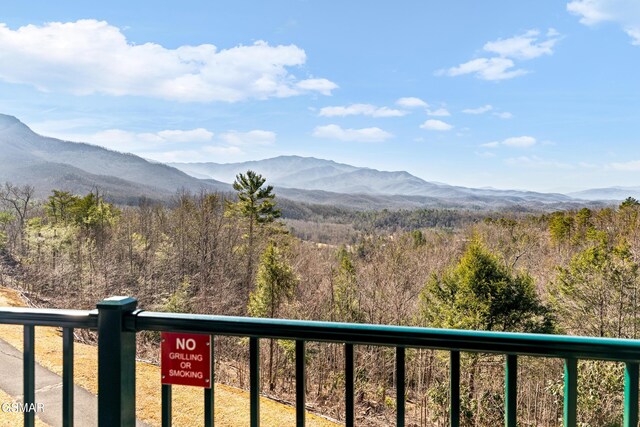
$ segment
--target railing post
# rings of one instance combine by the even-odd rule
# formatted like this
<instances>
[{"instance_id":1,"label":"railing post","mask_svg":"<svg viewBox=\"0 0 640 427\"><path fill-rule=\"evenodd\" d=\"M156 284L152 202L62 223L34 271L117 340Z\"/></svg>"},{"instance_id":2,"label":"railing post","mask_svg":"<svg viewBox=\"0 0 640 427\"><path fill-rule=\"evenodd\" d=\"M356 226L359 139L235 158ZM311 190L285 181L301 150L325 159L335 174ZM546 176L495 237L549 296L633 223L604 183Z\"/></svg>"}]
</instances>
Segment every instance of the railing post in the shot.
<instances>
[{"instance_id":1,"label":"railing post","mask_svg":"<svg viewBox=\"0 0 640 427\"><path fill-rule=\"evenodd\" d=\"M135 427L135 369L136 335L135 331L126 331L124 327L125 316L132 313L137 308L137 300L129 297L110 297L98 303L98 427Z\"/></svg>"},{"instance_id":2,"label":"railing post","mask_svg":"<svg viewBox=\"0 0 640 427\"><path fill-rule=\"evenodd\" d=\"M451 351L450 354L450 427L460 427L460 351Z\"/></svg>"},{"instance_id":3,"label":"railing post","mask_svg":"<svg viewBox=\"0 0 640 427\"><path fill-rule=\"evenodd\" d=\"M256 337L250 337L250 397L250 427L259 427L260 421L260 354L259 339Z\"/></svg>"},{"instance_id":4,"label":"railing post","mask_svg":"<svg viewBox=\"0 0 640 427\"><path fill-rule=\"evenodd\" d=\"M506 356L505 375L505 427L517 427L517 388L518 362L517 355L509 354Z\"/></svg>"},{"instance_id":5,"label":"railing post","mask_svg":"<svg viewBox=\"0 0 640 427\"><path fill-rule=\"evenodd\" d=\"M64 328L63 331L63 404L62 412L63 416L63 427L74 427L74 382L73 378L74 358L74 328Z\"/></svg>"},{"instance_id":6,"label":"railing post","mask_svg":"<svg viewBox=\"0 0 640 427\"><path fill-rule=\"evenodd\" d=\"M628 362L625 364L624 409L624 427L637 427L639 418L638 415L638 404L639 396L638 392L639 382L639 364L634 362Z\"/></svg>"},{"instance_id":7,"label":"railing post","mask_svg":"<svg viewBox=\"0 0 640 427\"><path fill-rule=\"evenodd\" d=\"M405 394L406 390L405 385L406 370L405 359L405 347L396 347L396 384L397 398L396 402L397 410L397 420L396 425L399 427L405 427Z\"/></svg>"},{"instance_id":8,"label":"railing post","mask_svg":"<svg viewBox=\"0 0 640 427\"><path fill-rule=\"evenodd\" d=\"M296 358L295 362L296 366L296 427L305 427L306 392L306 364L305 341L301 340L296 340Z\"/></svg>"},{"instance_id":9,"label":"railing post","mask_svg":"<svg viewBox=\"0 0 640 427\"><path fill-rule=\"evenodd\" d=\"M35 405L35 327L32 325L25 325L23 333L23 345L24 349L23 362L23 387L24 391L23 402L26 405ZM24 427L35 427L35 411L24 411Z\"/></svg>"},{"instance_id":10,"label":"railing post","mask_svg":"<svg viewBox=\"0 0 640 427\"><path fill-rule=\"evenodd\" d=\"M161 398L162 402L161 407L161 427L172 427L172 385L168 384L162 384L161 389ZM206 417L206 410L205 415Z\"/></svg>"},{"instance_id":11,"label":"railing post","mask_svg":"<svg viewBox=\"0 0 640 427\"><path fill-rule=\"evenodd\" d=\"M355 419L354 393L355 389L354 364L354 348L353 344L345 343L345 425L348 427L353 427Z\"/></svg>"},{"instance_id":12,"label":"railing post","mask_svg":"<svg viewBox=\"0 0 640 427\"><path fill-rule=\"evenodd\" d=\"M565 361L564 395L564 427L575 427L577 424L577 377L578 373L577 368L577 359L573 358L567 358Z\"/></svg>"}]
</instances>

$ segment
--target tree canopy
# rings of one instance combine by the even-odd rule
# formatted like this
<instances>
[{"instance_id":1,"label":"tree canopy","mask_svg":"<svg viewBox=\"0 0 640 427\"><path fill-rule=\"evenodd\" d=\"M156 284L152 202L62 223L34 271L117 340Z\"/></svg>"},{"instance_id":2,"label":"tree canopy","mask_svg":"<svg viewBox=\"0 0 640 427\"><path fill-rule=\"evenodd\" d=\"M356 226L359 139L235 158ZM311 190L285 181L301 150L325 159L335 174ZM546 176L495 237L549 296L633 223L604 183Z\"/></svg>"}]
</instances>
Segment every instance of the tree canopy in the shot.
<instances>
[{"instance_id":1,"label":"tree canopy","mask_svg":"<svg viewBox=\"0 0 640 427\"><path fill-rule=\"evenodd\" d=\"M277 208L274 200L273 185L264 186L266 179L253 171L249 170L244 174L238 174L233 184L233 188L237 193L238 201L234 206L241 214L250 220L252 224L259 224L270 223L281 216L281 211Z\"/></svg>"},{"instance_id":2,"label":"tree canopy","mask_svg":"<svg viewBox=\"0 0 640 427\"><path fill-rule=\"evenodd\" d=\"M539 299L536 293L531 276L525 273L515 274L478 242L474 241L468 247L457 265L440 277L433 275L424 288L420 296L422 315L428 326L447 328L506 331L541 332L553 332L553 319L549 310Z\"/></svg>"},{"instance_id":3,"label":"tree canopy","mask_svg":"<svg viewBox=\"0 0 640 427\"><path fill-rule=\"evenodd\" d=\"M563 319L563 329L572 334L611 337L637 338L640 322L639 317L640 311L637 304L640 277L637 264L633 260L627 244L623 242L616 246L611 246L603 238L575 255L567 267L559 267L556 280L551 287L551 299L554 309Z\"/></svg>"},{"instance_id":4,"label":"tree canopy","mask_svg":"<svg viewBox=\"0 0 640 427\"><path fill-rule=\"evenodd\" d=\"M261 257L256 278L256 287L255 291L251 293L248 310L251 315L257 317L276 317L282 304L293 297L296 288L299 280L280 249L276 246L275 242L270 242Z\"/></svg>"}]
</instances>

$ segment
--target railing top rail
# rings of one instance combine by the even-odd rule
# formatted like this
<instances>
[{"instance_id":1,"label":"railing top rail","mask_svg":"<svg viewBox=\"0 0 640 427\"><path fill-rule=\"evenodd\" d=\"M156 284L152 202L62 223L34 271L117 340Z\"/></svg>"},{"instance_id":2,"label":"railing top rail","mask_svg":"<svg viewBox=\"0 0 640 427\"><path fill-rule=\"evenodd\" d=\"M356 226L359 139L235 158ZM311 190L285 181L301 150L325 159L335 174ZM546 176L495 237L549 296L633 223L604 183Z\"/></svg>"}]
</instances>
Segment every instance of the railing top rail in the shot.
<instances>
[{"instance_id":1,"label":"railing top rail","mask_svg":"<svg viewBox=\"0 0 640 427\"><path fill-rule=\"evenodd\" d=\"M12 324L61 327L80 328L93 329L97 328L97 311L52 309L27 308L7 307L0 307L0 324Z\"/></svg>"},{"instance_id":2,"label":"railing top rail","mask_svg":"<svg viewBox=\"0 0 640 427\"><path fill-rule=\"evenodd\" d=\"M585 337L558 335L440 329L400 326L273 319L136 311L125 318L125 327L139 332L144 330L205 333L223 335L357 344L406 347L522 355L531 356L640 362L640 340ZM0 307L0 324L14 324L95 329L98 325L97 311Z\"/></svg>"},{"instance_id":3,"label":"railing top rail","mask_svg":"<svg viewBox=\"0 0 640 427\"><path fill-rule=\"evenodd\" d=\"M526 355L531 356L624 361L640 361L640 340L585 337L558 335L460 330L397 326L274 319L168 313L141 311L135 315L135 326L129 325L139 331L146 330L203 333L234 336L248 336L252 337L347 343L363 345L373 345L432 348L434 349Z\"/></svg>"}]
</instances>

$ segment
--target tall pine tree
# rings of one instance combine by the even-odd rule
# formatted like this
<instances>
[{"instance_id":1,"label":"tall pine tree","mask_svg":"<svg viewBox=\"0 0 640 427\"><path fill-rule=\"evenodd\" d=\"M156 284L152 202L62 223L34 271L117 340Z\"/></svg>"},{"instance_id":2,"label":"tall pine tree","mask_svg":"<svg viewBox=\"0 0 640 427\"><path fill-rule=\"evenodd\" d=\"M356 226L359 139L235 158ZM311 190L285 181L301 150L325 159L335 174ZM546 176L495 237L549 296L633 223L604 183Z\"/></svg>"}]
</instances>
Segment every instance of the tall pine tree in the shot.
<instances>
[{"instance_id":1,"label":"tall pine tree","mask_svg":"<svg viewBox=\"0 0 640 427\"><path fill-rule=\"evenodd\" d=\"M265 186L266 179L253 171L249 170L244 174L238 174L232 186L237 193L238 202L234 203L230 203L228 207L231 212L238 214L246 219L247 223L247 236L248 240L247 249L247 267L245 279L245 285L247 289L250 287L253 275L253 267L255 247L255 240L257 232L261 226L271 223L281 216L280 210L276 208L275 197L272 185Z\"/></svg>"}]
</instances>

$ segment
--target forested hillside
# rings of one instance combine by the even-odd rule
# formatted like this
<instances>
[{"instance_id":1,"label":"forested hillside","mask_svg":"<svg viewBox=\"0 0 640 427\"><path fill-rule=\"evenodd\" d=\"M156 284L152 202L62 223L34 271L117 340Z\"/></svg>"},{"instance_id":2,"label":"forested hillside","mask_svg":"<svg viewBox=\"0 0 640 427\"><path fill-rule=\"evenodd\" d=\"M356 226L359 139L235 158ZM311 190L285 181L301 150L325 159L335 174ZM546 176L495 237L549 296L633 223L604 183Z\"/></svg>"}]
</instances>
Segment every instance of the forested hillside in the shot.
<instances>
[{"instance_id":1,"label":"forested hillside","mask_svg":"<svg viewBox=\"0 0 640 427\"><path fill-rule=\"evenodd\" d=\"M169 205L141 203L138 207L109 205L96 193L76 195L56 190L45 200L33 200L33 188L4 184L0 189L0 283L25 289L32 300L44 306L92 309L100 298L116 294L136 296L145 309L217 314L476 329L637 338L640 331L640 271L640 203L631 197L617 207L536 214L501 212L485 214L433 210L365 212L356 213L327 208L328 212L318 212L317 230L307 222L282 222L276 194L258 174L240 174L233 187L238 197L226 199L219 194L178 192ZM408 418L414 425L447 426L448 359L446 353L428 350L407 350ZM465 353L462 362L462 402L464 425L492 426L503 424L503 357ZM390 348L357 347L357 401L360 424L387 425L394 419L394 353ZM523 358L520 369L520 426L561 426L562 394L562 361ZM621 424L622 367L616 364L580 362L580 386L592 392L580 394L579 415L582 425L600 426ZM308 400L318 410L337 419L342 417L343 362L341 346L309 343ZM263 342L263 392L289 400L294 390L292 342ZM218 380L243 387L247 386L247 345L240 339L217 337L216 346ZM157 358L157 336L142 335L138 349L148 358ZM335 233L320 242L315 238L326 232L319 220L330 216Z\"/></svg>"}]
</instances>

